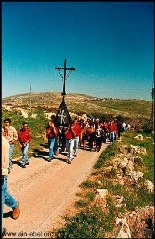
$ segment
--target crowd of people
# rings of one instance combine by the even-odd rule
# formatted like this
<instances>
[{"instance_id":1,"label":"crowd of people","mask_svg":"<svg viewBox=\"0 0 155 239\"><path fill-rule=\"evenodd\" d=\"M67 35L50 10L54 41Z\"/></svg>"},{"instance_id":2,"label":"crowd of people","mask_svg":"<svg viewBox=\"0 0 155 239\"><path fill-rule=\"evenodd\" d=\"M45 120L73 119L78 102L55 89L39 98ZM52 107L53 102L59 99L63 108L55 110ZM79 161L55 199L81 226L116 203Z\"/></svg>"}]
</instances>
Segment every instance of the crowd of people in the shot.
<instances>
[{"instance_id":1,"label":"crowd of people","mask_svg":"<svg viewBox=\"0 0 155 239\"><path fill-rule=\"evenodd\" d=\"M59 154L59 151L63 152L66 151L68 152L68 163L70 164L73 158L77 156L78 148L91 151L93 150L99 152L103 143L107 143L108 142L113 143L116 139L120 139L121 132L125 132L131 128L130 123L120 122L116 119L107 121L99 118L95 119L96 118L90 119L89 117L85 120L81 118L76 118L67 126L58 126L55 122L55 118L53 115L48 122L48 124L45 130L46 134L46 138L48 139L49 155L48 160L49 162L53 159ZM7 140L10 146L9 151L9 163L8 172L9 174L12 167L12 158L14 147L15 140L18 142L21 149L22 155L21 167L26 169L26 165L29 165L28 151L31 139L31 131L28 126L27 122L22 122L22 128L17 132L15 128L11 124L11 120L12 119L8 118L4 120L3 135Z\"/></svg>"},{"instance_id":2,"label":"crowd of people","mask_svg":"<svg viewBox=\"0 0 155 239\"><path fill-rule=\"evenodd\" d=\"M116 139L120 139L121 132L125 132L131 128L130 123L120 122L116 119L107 121L96 118L90 119L89 117L85 120L81 118L76 118L67 126L58 126L55 121L54 115L48 122L48 124L45 130L47 140L48 140L49 153L47 161L49 162L56 157L60 153L67 152L67 163L70 164L75 157L77 157L79 147L84 150L96 151L99 152L103 143L107 143L108 142L112 144ZM13 214L12 218L17 219L20 213L19 202L10 195L8 191L7 184L8 174L10 173L12 166L12 159L15 141L18 142L21 149L22 154L21 167L24 168L29 164L28 151L31 140L31 131L28 126L27 122L22 122L22 128L17 132L15 128L11 124L11 119L7 117L4 121L4 125L2 128L2 219L3 217L3 212L4 204L13 209ZM2 226L2 234L4 234L4 229Z\"/></svg>"},{"instance_id":3,"label":"crowd of people","mask_svg":"<svg viewBox=\"0 0 155 239\"><path fill-rule=\"evenodd\" d=\"M46 135L48 139L49 151L49 162L58 155L59 148L63 152L66 150L68 153L68 163L71 164L72 159L77 156L79 146L81 149L93 151L92 150L99 152L103 143L109 142L112 144L117 138L120 139L121 133L127 131L130 127L130 123L126 124L125 122L119 122L117 119L115 120L104 121L98 118L97 119L93 118L94 119L87 118L86 120L77 118L72 121L70 125L66 127L62 126L58 127L55 123L54 119L49 121L48 125L46 129Z\"/></svg>"}]
</instances>

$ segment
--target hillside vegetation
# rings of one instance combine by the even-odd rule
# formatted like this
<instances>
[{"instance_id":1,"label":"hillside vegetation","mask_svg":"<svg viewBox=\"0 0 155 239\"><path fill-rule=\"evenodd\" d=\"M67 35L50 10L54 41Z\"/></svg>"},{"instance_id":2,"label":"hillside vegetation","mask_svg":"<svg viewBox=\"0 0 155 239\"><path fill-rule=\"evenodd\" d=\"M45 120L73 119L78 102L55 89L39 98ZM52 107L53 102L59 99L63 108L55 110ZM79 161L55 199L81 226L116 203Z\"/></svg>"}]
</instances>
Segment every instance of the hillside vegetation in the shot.
<instances>
[{"instance_id":1,"label":"hillside vegetation","mask_svg":"<svg viewBox=\"0 0 155 239\"><path fill-rule=\"evenodd\" d=\"M95 116L100 116L111 115L115 117L119 115L128 118L134 118L149 119L151 115L151 101L138 100L132 99L116 99L102 98L104 99L89 96L82 94L67 94L65 98L66 103L69 111L78 114L91 114ZM56 113L62 99L61 93L47 92L41 93L31 93L31 97L32 113L39 109L43 110L47 112L54 112ZM9 97L2 99L2 104L11 106L15 107L21 107L25 109L29 109L30 105L30 94L20 94Z\"/></svg>"}]
</instances>

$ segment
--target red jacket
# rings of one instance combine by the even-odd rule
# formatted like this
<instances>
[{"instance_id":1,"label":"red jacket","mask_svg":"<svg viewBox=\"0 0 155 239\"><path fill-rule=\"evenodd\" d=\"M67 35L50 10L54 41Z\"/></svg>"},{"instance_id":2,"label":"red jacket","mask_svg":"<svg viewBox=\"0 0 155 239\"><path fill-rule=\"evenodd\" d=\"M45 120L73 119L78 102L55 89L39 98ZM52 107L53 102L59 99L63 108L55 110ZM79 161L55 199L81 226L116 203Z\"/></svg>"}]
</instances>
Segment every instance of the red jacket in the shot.
<instances>
[{"instance_id":1,"label":"red jacket","mask_svg":"<svg viewBox=\"0 0 155 239\"><path fill-rule=\"evenodd\" d=\"M31 131L28 129L24 129L26 130L20 129L22 130L18 131L18 139L20 143L26 143L31 141Z\"/></svg>"},{"instance_id":2,"label":"red jacket","mask_svg":"<svg viewBox=\"0 0 155 239\"><path fill-rule=\"evenodd\" d=\"M109 123L104 123L104 127L106 131L109 131L108 124Z\"/></svg>"},{"instance_id":3,"label":"red jacket","mask_svg":"<svg viewBox=\"0 0 155 239\"><path fill-rule=\"evenodd\" d=\"M68 140L76 138L75 137L75 133L71 131L73 130L70 129L65 132L65 138Z\"/></svg>"},{"instance_id":4,"label":"red jacket","mask_svg":"<svg viewBox=\"0 0 155 239\"><path fill-rule=\"evenodd\" d=\"M46 130L46 134L48 138L53 138L57 137L58 133L58 128L56 127L55 126L53 130L51 127L47 127Z\"/></svg>"},{"instance_id":5,"label":"red jacket","mask_svg":"<svg viewBox=\"0 0 155 239\"><path fill-rule=\"evenodd\" d=\"M109 131L111 132L115 132L115 124L111 124L113 125L109 125Z\"/></svg>"},{"instance_id":6,"label":"red jacket","mask_svg":"<svg viewBox=\"0 0 155 239\"><path fill-rule=\"evenodd\" d=\"M79 136L81 134L82 130L79 124L78 123L74 125L73 128L73 129L75 133L75 137Z\"/></svg>"}]
</instances>

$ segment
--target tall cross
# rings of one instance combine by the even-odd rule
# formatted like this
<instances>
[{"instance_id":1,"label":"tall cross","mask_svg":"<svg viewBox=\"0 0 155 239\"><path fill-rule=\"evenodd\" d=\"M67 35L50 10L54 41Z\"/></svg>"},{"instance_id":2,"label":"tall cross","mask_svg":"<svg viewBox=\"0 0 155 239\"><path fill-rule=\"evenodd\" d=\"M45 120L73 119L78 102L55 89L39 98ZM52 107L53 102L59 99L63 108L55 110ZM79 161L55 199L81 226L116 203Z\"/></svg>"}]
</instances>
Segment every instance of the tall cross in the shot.
<instances>
[{"instance_id":1,"label":"tall cross","mask_svg":"<svg viewBox=\"0 0 155 239\"><path fill-rule=\"evenodd\" d=\"M67 63L67 62L66 58L64 62L64 67L58 67L54 69L59 70L64 70L63 84L63 93L62 91L63 99L64 99L65 94L66 96L65 88L66 76L66 72L67 70L72 71L76 69L74 67L68 68L66 67Z\"/></svg>"}]
</instances>

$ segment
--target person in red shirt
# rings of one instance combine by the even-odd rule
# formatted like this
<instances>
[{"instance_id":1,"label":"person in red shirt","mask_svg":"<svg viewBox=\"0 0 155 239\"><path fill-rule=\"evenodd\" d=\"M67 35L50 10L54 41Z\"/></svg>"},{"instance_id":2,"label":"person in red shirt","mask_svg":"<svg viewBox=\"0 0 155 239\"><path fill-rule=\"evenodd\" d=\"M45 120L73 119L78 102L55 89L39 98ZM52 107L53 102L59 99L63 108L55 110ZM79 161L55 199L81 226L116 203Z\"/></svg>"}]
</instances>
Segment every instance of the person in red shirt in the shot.
<instances>
[{"instance_id":1,"label":"person in red shirt","mask_svg":"<svg viewBox=\"0 0 155 239\"><path fill-rule=\"evenodd\" d=\"M49 157L48 161L51 162L51 160L55 158L54 154L54 150L55 140L57 138L58 134L58 129L55 125L53 121L52 123L52 120L49 120L48 125L46 128L46 136L48 140L49 152Z\"/></svg>"},{"instance_id":2,"label":"person in red shirt","mask_svg":"<svg viewBox=\"0 0 155 239\"><path fill-rule=\"evenodd\" d=\"M113 143L115 138L114 139L115 135L116 128L114 122L115 121L111 121L109 127L109 131L110 143Z\"/></svg>"},{"instance_id":3,"label":"person in red shirt","mask_svg":"<svg viewBox=\"0 0 155 239\"><path fill-rule=\"evenodd\" d=\"M23 126L21 130L18 133L18 138L19 144L21 148L23 156L22 158L21 167L26 168L26 165L30 165L29 164L28 154L29 144L31 140L31 132L29 128L28 129L28 124L27 122L23 122L22 125Z\"/></svg>"},{"instance_id":4,"label":"person in red shirt","mask_svg":"<svg viewBox=\"0 0 155 239\"><path fill-rule=\"evenodd\" d=\"M74 157L73 158L72 153L74 145L74 141L76 133L75 132L73 128L73 125L75 124L71 123L66 129L65 133L66 143L66 147L68 152L69 158L67 162L70 164L71 164L71 162Z\"/></svg>"},{"instance_id":5,"label":"person in red shirt","mask_svg":"<svg viewBox=\"0 0 155 239\"><path fill-rule=\"evenodd\" d=\"M109 132L108 123L106 120L103 124L103 132L104 130L103 139L103 143L106 143L107 141L108 136Z\"/></svg>"},{"instance_id":6,"label":"person in red shirt","mask_svg":"<svg viewBox=\"0 0 155 239\"><path fill-rule=\"evenodd\" d=\"M74 144L74 157L77 157L78 148L79 140L81 141L82 139L82 130L77 119L74 120L73 129L75 133Z\"/></svg>"}]
</instances>

